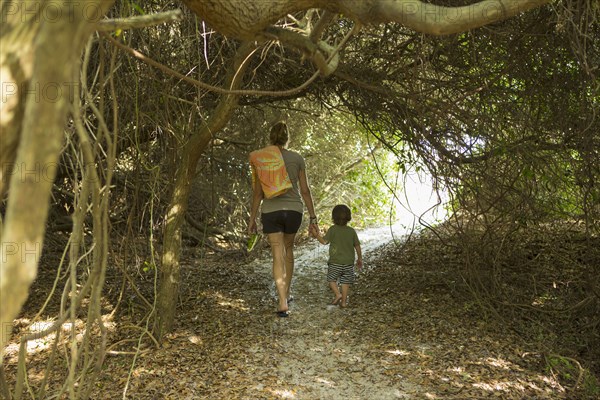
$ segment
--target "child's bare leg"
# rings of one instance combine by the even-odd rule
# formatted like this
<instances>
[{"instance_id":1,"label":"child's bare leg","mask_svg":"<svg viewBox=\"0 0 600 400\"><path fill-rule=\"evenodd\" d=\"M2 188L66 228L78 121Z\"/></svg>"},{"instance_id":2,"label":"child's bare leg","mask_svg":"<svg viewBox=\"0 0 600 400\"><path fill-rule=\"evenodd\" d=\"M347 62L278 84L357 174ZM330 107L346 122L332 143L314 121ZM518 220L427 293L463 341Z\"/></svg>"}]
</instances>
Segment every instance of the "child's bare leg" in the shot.
<instances>
[{"instance_id":1,"label":"child's bare leg","mask_svg":"<svg viewBox=\"0 0 600 400\"><path fill-rule=\"evenodd\" d=\"M350 285L348 284L342 284L341 287L341 301L340 306L342 307L346 307L347 305L347 299Z\"/></svg>"},{"instance_id":2,"label":"child's bare leg","mask_svg":"<svg viewBox=\"0 0 600 400\"><path fill-rule=\"evenodd\" d=\"M332 302L333 305L337 305L342 298L342 294L341 294L336 281L330 281L329 284L330 287L333 292L334 292L335 296L334 300Z\"/></svg>"}]
</instances>

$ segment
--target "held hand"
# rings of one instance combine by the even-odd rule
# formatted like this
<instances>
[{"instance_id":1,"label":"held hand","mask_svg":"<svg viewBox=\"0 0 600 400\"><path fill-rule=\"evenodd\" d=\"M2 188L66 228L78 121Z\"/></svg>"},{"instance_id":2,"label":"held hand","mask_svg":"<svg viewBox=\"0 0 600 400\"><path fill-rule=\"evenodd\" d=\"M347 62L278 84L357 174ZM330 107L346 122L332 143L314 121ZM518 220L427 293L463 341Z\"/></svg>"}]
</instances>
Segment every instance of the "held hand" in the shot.
<instances>
[{"instance_id":1,"label":"held hand","mask_svg":"<svg viewBox=\"0 0 600 400\"><path fill-rule=\"evenodd\" d=\"M315 238L320 235L318 224L314 223L309 225L309 235L314 238Z\"/></svg>"}]
</instances>

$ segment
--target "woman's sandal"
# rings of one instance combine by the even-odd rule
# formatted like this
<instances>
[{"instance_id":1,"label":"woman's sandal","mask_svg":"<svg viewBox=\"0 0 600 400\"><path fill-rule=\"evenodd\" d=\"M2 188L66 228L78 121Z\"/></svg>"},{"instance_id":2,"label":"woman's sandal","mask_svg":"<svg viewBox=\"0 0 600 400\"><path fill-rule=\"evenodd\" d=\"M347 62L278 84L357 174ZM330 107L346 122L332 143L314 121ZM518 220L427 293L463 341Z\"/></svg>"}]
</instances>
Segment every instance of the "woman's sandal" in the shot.
<instances>
[{"instance_id":1,"label":"woman's sandal","mask_svg":"<svg viewBox=\"0 0 600 400\"><path fill-rule=\"evenodd\" d=\"M334 299L334 301L330 304L332 305L336 305L340 304L340 302L342 298L341 296L338 298Z\"/></svg>"},{"instance_id":2,"label":"woman's sandal","mask_svg":"<svg viewBox=\"0 0 600 400\"><path fill-rule=\"evenodd\" d=\"M289 316L289 312L287 310L285 311L276 311L277 316L281 318L287 318Z\"/></svg>"}]
</instances>

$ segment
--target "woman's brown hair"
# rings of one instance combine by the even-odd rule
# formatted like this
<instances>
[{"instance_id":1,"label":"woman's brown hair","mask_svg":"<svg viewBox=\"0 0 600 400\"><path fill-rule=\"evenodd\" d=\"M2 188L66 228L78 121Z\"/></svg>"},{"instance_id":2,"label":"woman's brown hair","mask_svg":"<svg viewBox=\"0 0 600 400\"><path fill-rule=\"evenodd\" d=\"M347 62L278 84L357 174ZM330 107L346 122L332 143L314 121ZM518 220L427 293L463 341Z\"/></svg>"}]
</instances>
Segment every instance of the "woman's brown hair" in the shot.
<instances>
[{"instance_id":1,"label":"woman's brown hair","mask_svg":"<svg viewBox=\"0 0 600 400\"><path fill-rule=\"evenodd\" d=\"M284 146L288 143L289 139L288 128L287 130L287 125L284 121L279 121L272 126L270 134L270 141L272 145Z\"/></svg>"}]
</instances>

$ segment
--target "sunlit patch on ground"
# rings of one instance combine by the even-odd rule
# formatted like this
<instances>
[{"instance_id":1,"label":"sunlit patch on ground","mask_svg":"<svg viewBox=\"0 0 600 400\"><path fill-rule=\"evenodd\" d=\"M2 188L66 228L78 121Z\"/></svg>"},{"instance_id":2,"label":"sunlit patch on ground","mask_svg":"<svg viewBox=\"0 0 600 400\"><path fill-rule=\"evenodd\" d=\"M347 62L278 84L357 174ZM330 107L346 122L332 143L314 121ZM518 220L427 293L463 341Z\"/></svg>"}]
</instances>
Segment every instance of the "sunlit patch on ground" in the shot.
<instances>
[{"instance_id":1,"label":"sunlit patch on ground","mask_svg":"<svg viewBox=\"0 0 600 400\"><path fill-rule=\"evenodd\" d=\"M293 391L282 389L278 389L280 390L270 390L270 392L279 398L284 399L293 399L297 398Z\"/></svg>"},{"instance_id":2,"label":"sunlit patch on ground","mask_svg":"<svg viewBox=\"0 0 600 400\"><path fill-rule=\"evenodd\" d=\"M546 376L539 375L538 378L541 381L545 383L549 386L555 389L558 389L559 392L563 392L565 391L563 387L556 381L556 379ZM532 382L528 384L532 385ZM538 389L537 386L536 389Z\"/></svg>"},{"instance_id":3,"label":"sunlit patch on ground","mask_svg":"<svg viewBox=\"0 0 600 400\"><path fill-rule=\"evenodd\" d=\"M207 292L201 293L207 297L214 299L218 305L222 307L235 309L246 312L250 310L250 309L245 303L243 299L234 299L226 296L219 292L215 291L210 291L212 292Z\"/></svg>"},{"instance_id":4,"label":"sunlit patch on ground","mask_svg":"<svg viewBox=\"0 0 600 400\"><path fill-rule=\"evenodd\" d=\"M323 384L329 387L334 387L335 385L335 383L329 380L320 377L316 377L318 378L315 378L315 381L319 383Z\"/></svg>"},{"instance_id":5,"label":"sunlit patch on ground","mask_svg":"<svg viewBox=\"0 0 600 400\"><path fill-rule=\"evenodd\" d=\"M410 354L410 352L404 350L400 350L396 349L397 350L387 350L386 352L393 355L400 356L406 356Z\"/></svg>"},{"instance_id":6,"label":"sunlit patch on ground","mask_svg":"<svg viewBox=\"0 0 600 400\"><path fill-rule=\"evenodd\" d=\"M49 331L55 326L56 322L54 319L48 319L31 323L29 319L25 318L21 318L16 321L18 325L24 327L19 334L19 338L26 338L31 337L25 344L25 348L27 355L32 356L50 348L53 344L57 333ZM70 335L75 324L76 329L80 331L75 337L79 342L82 338L82 334L84 326L84 321L77 319L74 324L72 322L65 322L60 326L60 330L65 334ZM20 347L19 343L13 342L6 347L5 352L5 357L7 361L16 360Z\"/></svg>"},{"instance_id":7,"label":"sunlit patch on ground","mask_svg":"<svg viewBox=\"0 0 600 400\"><path fill-rule=\"evenodd\" d=\"M201 345L202 343L202 338L196 335L192 335L188 337L188 340L192 343L197 345Z\"/></svg>"},{"instance_id":8,"label":"sunlit patch on ground","mask_svg":"<svg viewBox=\"0 0 600 400\"><path fill-rule=\"evenodd\" d=\"M511 363L505 360L496 358L488 358L484 360L488 365L506 370L509 370L515 367L514 364Z\"/></svg>"}]
</instances>

